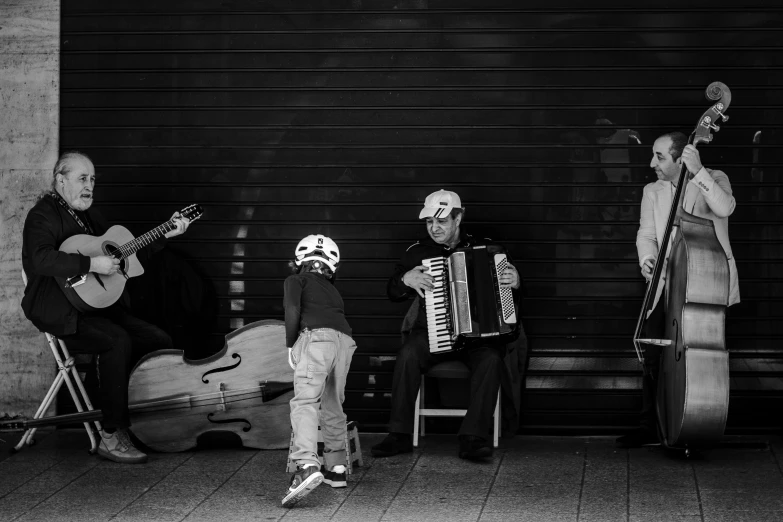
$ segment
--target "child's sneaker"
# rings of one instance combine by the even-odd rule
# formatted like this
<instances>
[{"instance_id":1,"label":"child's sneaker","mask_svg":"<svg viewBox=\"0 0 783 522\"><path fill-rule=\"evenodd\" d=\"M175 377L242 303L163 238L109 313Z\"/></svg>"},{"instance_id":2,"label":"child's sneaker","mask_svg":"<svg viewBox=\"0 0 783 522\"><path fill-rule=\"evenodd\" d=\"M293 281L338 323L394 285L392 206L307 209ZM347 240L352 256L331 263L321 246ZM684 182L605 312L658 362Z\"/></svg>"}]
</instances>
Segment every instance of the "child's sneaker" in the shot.
<instances>
[{"instance_id":1,"label":"child's sneaker","mask_svg":"<svg viewBox=\"0 0 783 522\"><path fill-rule=\"evenodd\" d=\"M285 496L282 501L282 506L287 508L292 506L307 495L323 481L324 477L317 466L310 465L303 468L299 468L291 477L290 486Z\"/></svg>"},{"instance_id":2,"label":"child's sneaker","mask_svg":"<svg viewBox=\"0 0 783 522\"><path fill-rule=\"evenodd\" d=\"M323 482L329 485L333 488L340 488L347 487L347 470L345 465L338 465L329 470L324 471L324 477Z\"/></svg>"}]
</instances>

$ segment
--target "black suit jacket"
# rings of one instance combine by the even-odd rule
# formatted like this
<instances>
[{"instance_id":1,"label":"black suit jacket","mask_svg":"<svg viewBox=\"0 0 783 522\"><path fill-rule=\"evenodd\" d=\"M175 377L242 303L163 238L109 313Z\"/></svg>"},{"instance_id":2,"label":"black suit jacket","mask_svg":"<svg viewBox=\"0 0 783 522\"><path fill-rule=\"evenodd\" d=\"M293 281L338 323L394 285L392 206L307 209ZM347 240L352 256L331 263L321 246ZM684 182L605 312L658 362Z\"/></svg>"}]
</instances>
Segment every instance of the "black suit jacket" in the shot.
<instances>
[{"instance_id":1,"label":"black suit jacket","mask_svg":"<svg viewBox=\"0 0 783 522\"><path fill-rule=\"evenodd\" d=\"M62 289L59 288L54 276L67 277L89 272L90 264L90 256L63 253L57 249L67 239L72 236L86 233L77 223L66 209L49 196L44 196L35 204L26 217L23 231L22 262L28 281L22 301L22 307L26 317L40 330L58 336L76 333L78 312L67 299ZM103 235L109 227L106 221L97 209L91 208L80 214L80 219L85 213L90 221L96 235Z\"/></svg>"}]
</instances>

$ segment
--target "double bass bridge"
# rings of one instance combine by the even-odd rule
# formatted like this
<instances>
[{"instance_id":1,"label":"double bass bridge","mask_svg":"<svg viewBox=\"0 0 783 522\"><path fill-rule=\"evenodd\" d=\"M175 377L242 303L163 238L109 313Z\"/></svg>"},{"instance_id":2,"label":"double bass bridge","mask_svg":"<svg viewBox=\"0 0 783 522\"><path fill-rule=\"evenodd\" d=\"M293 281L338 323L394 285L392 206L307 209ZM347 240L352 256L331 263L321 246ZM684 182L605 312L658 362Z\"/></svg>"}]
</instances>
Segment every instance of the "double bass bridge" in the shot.
<instances>
[{"instance_id":1,"label":"double bass bridge","mask_svg":"<svg viewBox=\"0 0 783 522\"><path fill-rule=\"evenodd\" d=\"M226 412L227 410L225 396L225 384L221 382L218 385L218 389L219 401L217 404L217 410L219 411Z\"/></svg>"},{"instance_id":2,"label":"double bass bridge","mask_svg":"<svg viewBox=\"0 0 783 522\"><path fill-rule=\"evenodd\" d=\"M668 346L672 345L672 340L668 339L661 339L645 338L636 340L640 343L659 346Z\"/></svg>"}]
</instances>

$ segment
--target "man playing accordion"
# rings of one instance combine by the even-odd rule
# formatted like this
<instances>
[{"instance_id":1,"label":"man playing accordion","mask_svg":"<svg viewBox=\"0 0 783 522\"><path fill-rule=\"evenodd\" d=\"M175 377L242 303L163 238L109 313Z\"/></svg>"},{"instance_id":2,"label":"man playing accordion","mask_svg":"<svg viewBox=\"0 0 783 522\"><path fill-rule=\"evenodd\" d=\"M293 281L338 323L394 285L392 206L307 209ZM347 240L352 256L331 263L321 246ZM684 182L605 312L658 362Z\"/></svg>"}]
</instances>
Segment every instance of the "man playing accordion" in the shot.
<instances>
[{"instance_id":1,"label":"man playing accordion","mask_svg":"<svg viewBox=\"0 0 783 522\"><path fill-rule=\"evenodd\" d=\"M419 309L409 334L397 355L392 384L392 400L388 437L371 449L374 457L386 457L412 451L413 417L422 374L435 364L450 359L458 359L465 363L471 372L470 403L459 431L459 457L473 460L492 456L492 445L489 439L495 406L500 386L506 352L506 344L478 344L464 350L434 355L430 351L424 293L433 288L433 281L422 261L429 258L450 256L455 250L485 244L488 240L480 240L460 229L464 213L459 196L452 191L438 190L427 197L418 219L426 220L428 237L409 246L387 283L387 295L391 301L402 301L419 296ZM521 284L517 270L510 263L498 276L498 285L517 290Z\"/></svg>"}]
</instances>

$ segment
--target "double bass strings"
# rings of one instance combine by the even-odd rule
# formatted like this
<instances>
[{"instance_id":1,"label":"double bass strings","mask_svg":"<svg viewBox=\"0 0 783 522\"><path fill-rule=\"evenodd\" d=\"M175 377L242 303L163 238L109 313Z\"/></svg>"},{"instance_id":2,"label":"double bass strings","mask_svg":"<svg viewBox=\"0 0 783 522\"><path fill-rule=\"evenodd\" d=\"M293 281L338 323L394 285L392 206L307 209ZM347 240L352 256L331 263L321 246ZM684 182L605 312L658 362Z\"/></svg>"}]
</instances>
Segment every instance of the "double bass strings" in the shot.
<instances>
[{"instance_id":1,"label":"double bass strings","mask_svg":"<svg viewBox=\"0 0 783 522\"><path fill-rule=\"evenodd\" d=\"M196 407L201 407L224 404L227 405L262 397L267 388L266 386L258 386L234 390L218 391L203 394L151 401L140 403L134 403L129 406L132 411L140 413L148 413L172 411L186 410Z\"/></svg>"}]
</instances>

